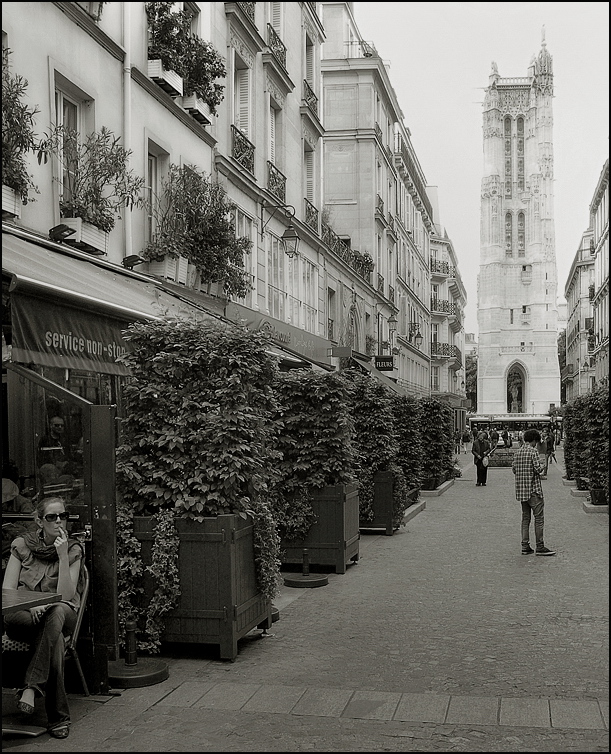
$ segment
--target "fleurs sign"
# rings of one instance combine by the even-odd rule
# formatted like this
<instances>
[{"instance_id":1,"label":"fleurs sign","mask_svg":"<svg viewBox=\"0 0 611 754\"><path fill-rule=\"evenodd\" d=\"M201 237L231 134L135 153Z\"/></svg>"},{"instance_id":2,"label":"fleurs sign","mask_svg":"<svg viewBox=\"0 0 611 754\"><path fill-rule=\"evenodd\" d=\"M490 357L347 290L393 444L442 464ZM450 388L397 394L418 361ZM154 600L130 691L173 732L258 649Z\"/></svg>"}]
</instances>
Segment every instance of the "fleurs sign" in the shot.
<instances>
[{"instance_id":1,"label":"fleurs sign","mask_svg":"<svg viewBox=\"0 0 611 754\"><path fill-rule=\"evenodd\" d=\"M394 357L391 355L383 355L381 356L374 356L374 364L375 368L379 371L393 371L394 367Z\"/></svg>"}]
</instances>

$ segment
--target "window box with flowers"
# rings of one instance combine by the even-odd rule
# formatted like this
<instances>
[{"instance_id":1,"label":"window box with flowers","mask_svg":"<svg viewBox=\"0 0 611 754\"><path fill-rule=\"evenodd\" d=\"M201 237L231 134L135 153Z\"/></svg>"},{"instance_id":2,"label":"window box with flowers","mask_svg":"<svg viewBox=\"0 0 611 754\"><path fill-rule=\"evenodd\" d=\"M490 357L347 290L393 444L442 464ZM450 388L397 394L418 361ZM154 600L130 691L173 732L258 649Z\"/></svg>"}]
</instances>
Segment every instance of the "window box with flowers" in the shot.
<instances>
[{"instance_id":1,"label":"window box with flowers","mask_svg":"<svg viewBox=\"0 0 611 754\"><path fill-rule=\"evenodd\" d=\"M62 222L75 230L75 234L66 238L65 243L72 244L95 255L105 255L107 247L107 235L114 229L120 211L143 205L144 179L135 175L128 165L131 152L127 151L120 145L118 137L105 127L82 138L77 131L59 126L44 142L44 149L56 156L59 165L57 181L60 187L60 214Z\"/></svg>"}]
</instances>

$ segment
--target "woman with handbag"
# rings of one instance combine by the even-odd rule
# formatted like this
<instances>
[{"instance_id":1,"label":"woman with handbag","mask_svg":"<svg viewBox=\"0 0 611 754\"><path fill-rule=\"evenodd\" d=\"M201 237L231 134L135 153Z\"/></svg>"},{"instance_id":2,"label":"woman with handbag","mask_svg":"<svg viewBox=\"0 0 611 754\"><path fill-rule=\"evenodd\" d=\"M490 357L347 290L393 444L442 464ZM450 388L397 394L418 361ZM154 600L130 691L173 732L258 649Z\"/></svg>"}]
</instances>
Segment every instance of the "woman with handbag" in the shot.
<instances>
[{"instance_id":1,"label":"woman with handbag","mask_svg":"<svg viewBox=\"0 0 611 754\"><path fill-rule=\"evenodd\" d=\"M492 451L492 447L484 431L481 431L474 442L471 451L474 457L474 462L476 466L477 475L476 486L486 486L487 478L489 457Z\"/></svg>"}]
</instances>

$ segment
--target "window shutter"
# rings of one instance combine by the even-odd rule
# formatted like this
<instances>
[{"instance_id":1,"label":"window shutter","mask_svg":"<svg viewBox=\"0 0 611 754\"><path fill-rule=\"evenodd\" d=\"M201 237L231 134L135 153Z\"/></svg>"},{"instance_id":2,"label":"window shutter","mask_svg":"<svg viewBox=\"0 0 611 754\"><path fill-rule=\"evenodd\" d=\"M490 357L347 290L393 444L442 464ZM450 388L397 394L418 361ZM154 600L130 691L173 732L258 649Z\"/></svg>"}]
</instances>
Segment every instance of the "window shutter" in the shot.
<instances>
[{"instance_id":1,"label":"window shutter","mask_svg":"<svg viewBox=\"0 0 611 754\"><path fill-rule=\"evenodd\" d=\"M306 80L310 86L314 89L314 46L309 44L306 48Z\"/></svg>"},{"instance_id":2,"label":"window shutter","mask_svg":"<svg viewBox=\"0 0 611 754\"><path fill-rule=\"evenodd\" d=\"M275 164L276 129L276 110L272 107L270 107L270 128L269 135L270 139L269 150L269 158L271 163Z\"/></svg>"},{"instance_id":3,"label":"window shutter","mask_svg":"<svg viewBox=\"0 0 611 754\"><path fill-rule=\"evenodd\" d=\"M271 24L274 29L279 36L281 36L280 32L281 16L281 2L271 2Z\"/></svg>"},{"instance_id":4,"label":"window shutter","mask_svg":"<svg viewBox=\"0 0 611 754\"><path fill-rule=\"evenodd\" d=\"M236 73L236 125L241 132L248 137L249 133L249 69L238 69Z\"/></svg>"},{"instance_id":5,"label":"window shutter","mask_svg":"<svg viewBox=\"0 0 611 754\"><path fill-rule=\"evenodd\" d=\"M306 180L305 195L308 200L314 204L315 203L314 190L314 151L307 151L304 154L305 182Z\"/></svg>"}]
</instances>

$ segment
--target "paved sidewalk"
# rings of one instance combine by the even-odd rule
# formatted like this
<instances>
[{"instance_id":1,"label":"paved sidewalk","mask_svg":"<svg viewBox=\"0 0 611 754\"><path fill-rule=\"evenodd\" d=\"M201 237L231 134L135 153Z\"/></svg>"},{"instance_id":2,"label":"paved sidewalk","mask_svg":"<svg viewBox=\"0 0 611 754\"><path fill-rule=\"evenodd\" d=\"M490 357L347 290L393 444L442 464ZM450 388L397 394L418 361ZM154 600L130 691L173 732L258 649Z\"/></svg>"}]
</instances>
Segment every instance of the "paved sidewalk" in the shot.
<instances>
[{"instance_id":1,"label":"paved sidewalk","mask_svg":"<svg viewBox=\"0 0 611 754\"><path fill-rule=\"evenodd\" d=\"M170 666L170 679L149 688L124 690L120 697L70 697L74 724L68 740L7 738L3 746L18 751L421 751L608 751L608 513L584 513L583 502L562 485L563 462L561 449L543 484L546 501L546 545L559 551L555 557L522 556L520 549L520 507L514 498L511 469L490 468L486 488L476 488L471 454L460 456L464 476L438 497L426 497L426 508L391 537L363 533L360 544L361 560L343 575L330 574L328 586L312 589L283 588L276 603L281 615L265 639L258 630L242 640L236 663L218 661L213 648L186 647L164 655Z\"/></svg>"}]
</instances>

